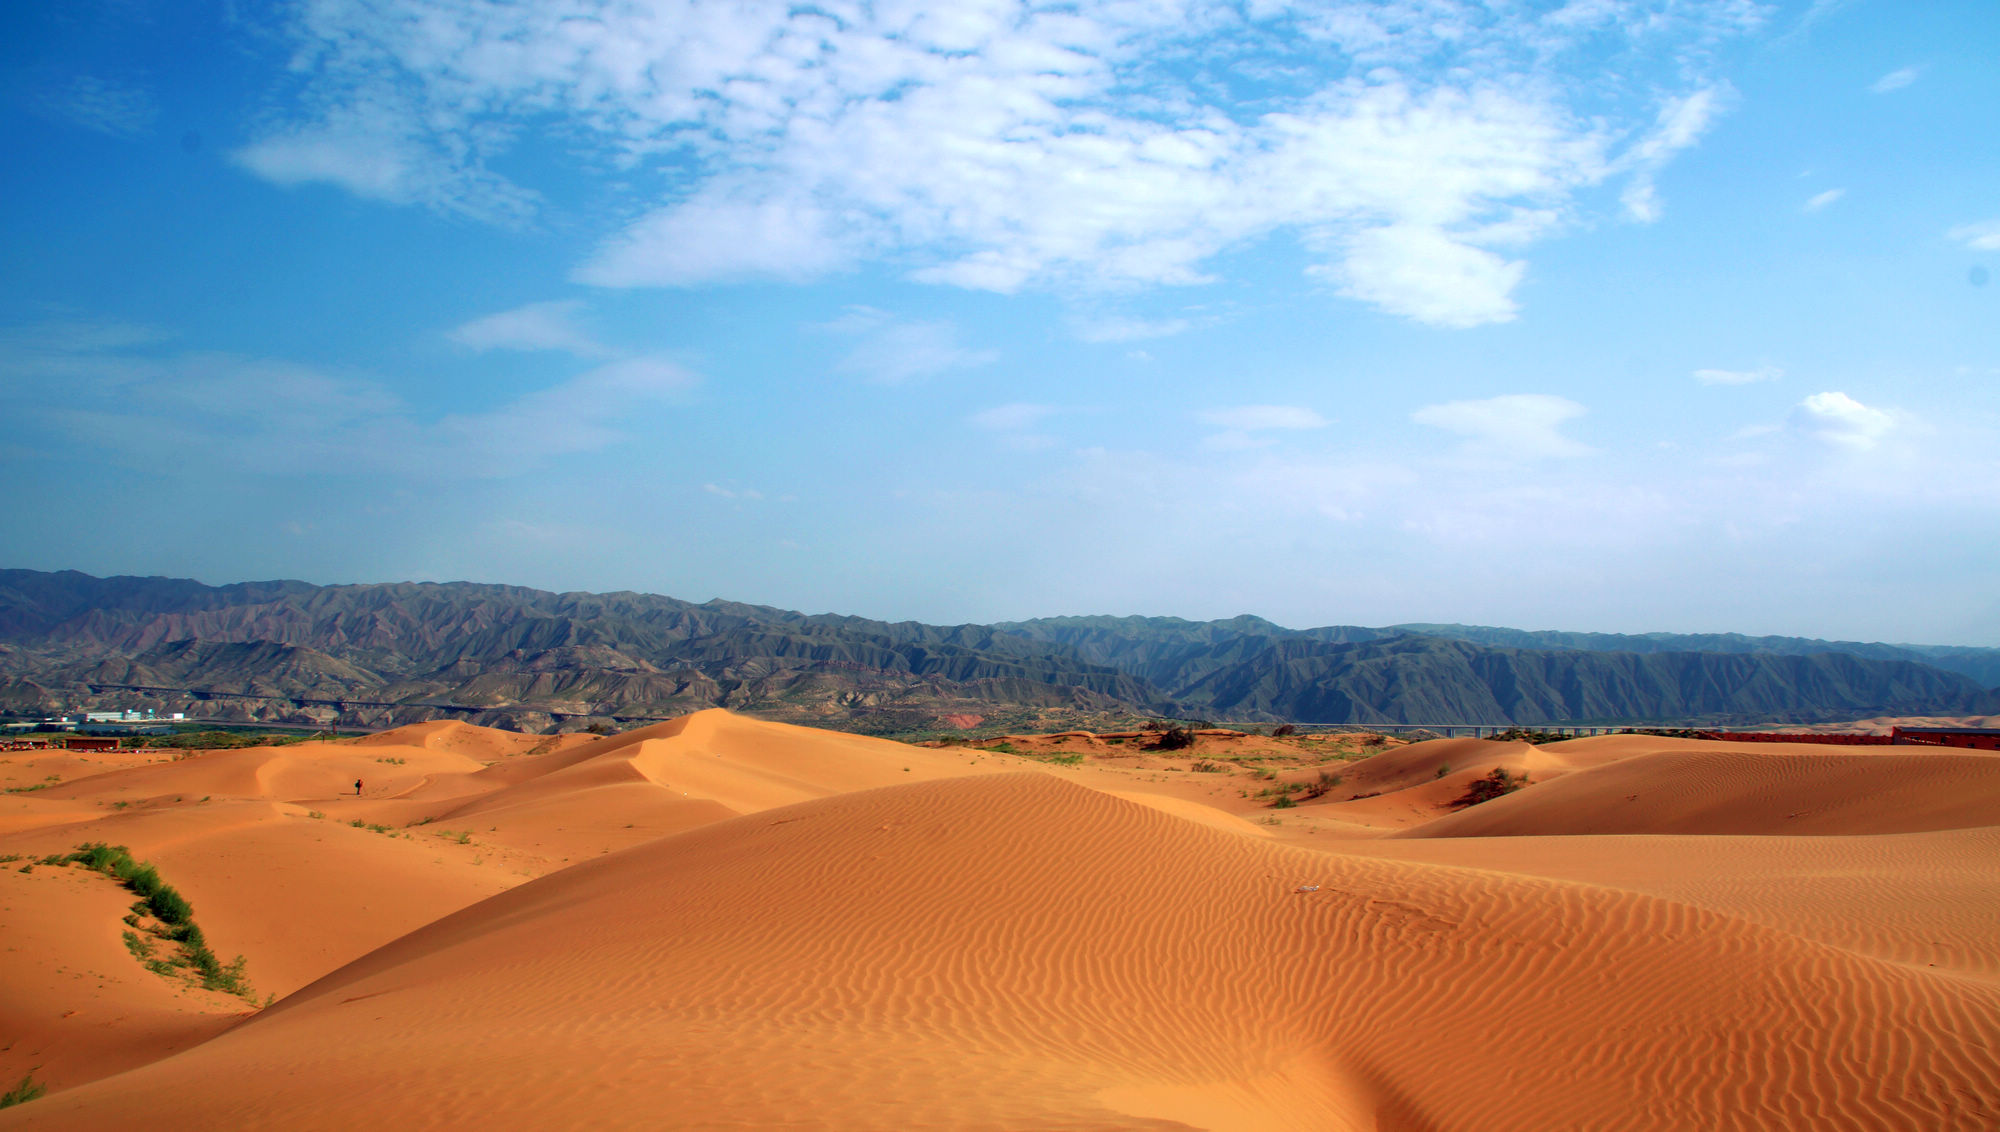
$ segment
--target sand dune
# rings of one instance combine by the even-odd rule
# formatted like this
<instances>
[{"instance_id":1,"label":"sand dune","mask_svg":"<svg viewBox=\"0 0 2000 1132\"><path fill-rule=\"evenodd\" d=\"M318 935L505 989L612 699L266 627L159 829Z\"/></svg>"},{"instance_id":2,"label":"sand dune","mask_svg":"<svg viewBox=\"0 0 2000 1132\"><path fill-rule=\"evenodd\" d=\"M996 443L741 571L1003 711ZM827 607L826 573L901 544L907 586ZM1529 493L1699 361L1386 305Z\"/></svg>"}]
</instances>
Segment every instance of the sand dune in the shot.
<instances>
[{"instance_id":1,"label":"sand dune","mask_svg":"<svg viewBox=\"0 0 2000 1132\"><path fill-rule=\"evenodd\" d=\"M1988 827L1878 836L1802 836L1602 835L1598 836L1389 839L1343 843L1341 853L1471 867L1566 880L1642 892L1754 922L1863 955L1929 970L2000 983L2000 927L1992 911L2000 906L2000 829Z\"/></svg>"},{"instance_id":2,"label":"sand dune","mask_svg":"<svg viewBox=\"0 0 2000 1132\"><path fill-rule=\"evenodd\" d=\"M568 870L474 906L352 963L228 1034L164 1061L24 1106L7 1127L103 1127L171 1111L193 1126L334 1128L365 1117L444 1126L476 1096L482 1123L530 1129L575 1121L585 1103L593 1126L1044 1127L1287 1127L1550 1128L1987 1127L2000 1108L1977 1112L1966 1099L2000 1097L1991 1046L2000 1040L2000 989L1925 975L1736 919L1633 893L1440 866L1318 854L1219 832L1042 775L1022 774L865 791L721 823Z\"/></svg>"},{"instance_id":3,"label":"sand dune","mask_svg":"<svg viewBox=\"0 0 2000 1132\"><path fill-rule=\"evenodd\" d=\"M57 1091L0 1114L0 1128L199 1127L603 1127L1400 1129L1993 1129L2000 1119L2000 758L1610 737L1534 747L1463 739L1414 744L1346 765L1342 789L1277 816L1224 776L1173 774L1130 756L1063 768L967 748L924 749L705 712L617 736L554 742L429 724L356 742L228 752L86 776L0 801L0 854L54 852L88 839L129 844L187 894L218 952L244 954L251 981L284 996L268 1009L169 983L124 954L119 917L130 894L81 870L0 867L1 1023L0 1076L33 1070ZM1449 803L1495 765L1531 778L1520 792L1454 813ZM368 791L340 796L340 776L367 773Z\"/></svg>"},{"instance_id":4,"label":"sand dune","mask_svg":"<svg viewBox=\"0 0 2000 1132\"><path fill-rule=\"evenodd\" d=\"M1386 751L1343 768L1341 789L1326 793L1311 812L1363 829L1393 830L1422 826L1449 811L1454 801L1464 795L1470 783L1497 768L1538 782L1660 749L1660 744L1684 742L1633 736L1617 736L1542 745L1464 738L1430 740Z\"/></svg>"},{"instance_id":5,"label":"sand dune","mask_svg":"<svg viewBox=\"0 0 2000 1132\"><path fill-rule=\"evenodd\" d=\"M459 753L477 759L490 760L542 750L560 749L590 742L593 738L579 733L552 738L499 731L452 720L440 720L413 724L361 737L354 742L358 747L417 747L429 750Z\"/></svg>"},{"instance_id":6,"label":"sand dune","mask_svg":"<svg viewBox=\"0 0 2000 1132\"><path fill-rule=\"evenodd\" d=\"M1878 748L1857 748L1854 752L1807 745L1759 744L1760 749L1670 750L1641 755L1558 778L1405 832L1400 836L1432 837L1628 833L1863 835L2000 825L2000 757L1985 754L1873 753Z\"/></svg>"}]
</instances>

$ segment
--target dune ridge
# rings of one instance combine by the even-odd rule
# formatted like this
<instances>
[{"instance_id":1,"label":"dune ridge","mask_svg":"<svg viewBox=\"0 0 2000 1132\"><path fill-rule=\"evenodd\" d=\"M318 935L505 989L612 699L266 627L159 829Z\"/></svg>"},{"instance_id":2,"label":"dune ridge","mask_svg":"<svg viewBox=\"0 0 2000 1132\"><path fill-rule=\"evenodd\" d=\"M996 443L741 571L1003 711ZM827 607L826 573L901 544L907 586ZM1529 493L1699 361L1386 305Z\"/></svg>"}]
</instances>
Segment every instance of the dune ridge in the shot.
<instances>
[{"instance_id":1,"label":"dune ridge","mask_svg":"<svg viewBox=\"0 0 2000 1132\"><path fill-rule=\"evenodd\" d=\"M73 1127L163 1110L234 1127L332 1127L354 1111L394 1111L411 1123L444 1121L474 1094L499 1127L547 1127L574 1099L558 1082L588 1082L597 1125L708 1127L783 1119L807 1126L1164 1127L1153 1089L1211 1100L1254 1126L1513 1128L1985 1127L2000 1087L1990 1049L2000 1038L2000 990L1922 974L1681 903L1600 887L1302 850L1224 833L1035 773L861 791L726 821L579 866L474 905L337 971L236 1030L184 1054L8 1113L20 1127ZM457 1042L475 1015L485 1041Z\"/></svg>"},{"instance_id":2,"label":"dune ridge","mask_svg":"<svg viewBox=\"0 0 2000 1132\"><path fill-rule=\"evenodd\" d=\"M1801 834L1859 835L1963 828L1991 824L2000 810L2000 757L1981 753L1871 753L1874 747L1845 751L1770 743L1766 752L1741 749L1654 751L1575 771L1543 784L1443 818L1397 836L1430 837L1616 833Z\"/></svg>"},{"instance_id":3,"label":"dune ridge","mask_svg":"<svg viewBox=\"0 0 2000 1132\"><path fill-rule=\"evenodd\" d=\"M0 1067L46 1065L54 1093L0 1114L0 1128L97 1128L171 1117L170 1126L318 1129L366 1121L416 1127L660 1127L1511 1130L1516 1129L1991 1129L2000 1117L2000 810L1989 755L1875 754L1622 736L1542 745L1445 740L1394 748L1342 768L1360 801L1322 796L1277 815L1251 793L1259 778L1186 774L1122 751L1062 767L970 748L923 749L704 712L615 736L550 742L432 723L349 744L307 744L117 768L4 800L0 853L57 851L82 838L128 842L188 894L219 953L244 952L252 980L282 996L263 1011L173 988L121 954L118 889L71 870L0 871L0 926L14 951L0 987L32 979L45 990L0 999ZM1451 800L1494 765L1530 778L1520 792L1454 813ZM340 795L341 777L365 771L367 795Z\"/></svg>"}]
</instances>

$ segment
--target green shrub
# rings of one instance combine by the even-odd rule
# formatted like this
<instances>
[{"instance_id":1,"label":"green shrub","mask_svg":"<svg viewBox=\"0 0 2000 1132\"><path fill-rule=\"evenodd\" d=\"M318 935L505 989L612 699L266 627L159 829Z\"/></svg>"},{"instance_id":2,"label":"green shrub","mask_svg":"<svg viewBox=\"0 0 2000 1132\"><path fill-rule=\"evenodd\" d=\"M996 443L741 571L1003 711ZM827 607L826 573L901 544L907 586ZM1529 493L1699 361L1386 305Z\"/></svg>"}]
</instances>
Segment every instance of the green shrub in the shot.
<instances>
[{"instance_id":1,"label":"green shrub","mask_svg":"<svg viewBox=\"0 0 2000 1132\"><path fill-rule=\"evenodd\" d=\"M1295 807L1296 803L1288 792L1282 793L1271 803L1271 808L1276 809L1283 809Z\"/></svg>"},{"instance_id":2,"label":"green shrub","mask_svg":"<svg viewBox=\"0 0 2000 1132\"><path fill-rule=\"evenodd\" d=\"M87 843L79 847L78 851L68 856L67 860L84 865L94 870L108 872L112 871L113 863L120 859L130 860L129 852L122 847L112 847L102 843Z\"/></svg>"},{"instance_id":3,"label":"green shrub","mask_svg":"<svg viewBox=\"0 0 2000 1132\"><path fill-rule=\"evenodd\" d=\"M0 1093L0 1110L39 1098L46 1092L46 1087L34 1081L31 1073L24 1076L16 1086L4 1093Z\"/></svg>"},{"instance_id":4,"label":"green shrub","mask_svg":"<svg viewBox=\"0 0 2000 1132\"><path fill-rule=\"evenodd\" d=\"M62 864L78 864L112 876L140 898L132 907L134 914L150 914L162 923L156 937L177 943L180 955L174 959L155 957L152 944L135 931L124 932L124 943L134 956L157 974L174 976L176 967L190 968L205 989L220 990L256 1002L244 974L245 959L239 955L231 964L223 965L208 946L200 927L194 922L191 904L161 879L155 867L135 860L125 847L88 842L73 853L57 860ZM136 917L127 917L127 924L137 924Z\"/></svg>"},{"instance_id":5,"label":"green shrub","mask_svg":"<svg viewBox=\"0 0 2000 1132\"><path fill-rule=\"evenodd\" d=\"M1191 729L1179 727L1171 727L1162 733L1152 749L1163 751L1188 749L1195 745L1195 735Z\"/></svg>"},{"instance_id":6,"label":"green shrub","mask_svg":"<svg viewBox=\"0 0 2000 1132\"><path fill-rule=\"evenodd\" d=\"M1529 782L1525 772L1511 775L1503 768L1496 767L1486 775L1470 783L1465 793L1450 803L1451 808L1458 809L1480 804L1519 790Z\"/></svg>"},{"instance_id":7,"label":"green shrub","mask_svg":"<svg viewBox=\"0 0 2000 1132\"><path fill-rule=\"evenodd\" d=\"M1310 799L1315 799L1325 795L1332 787L1342 784L1343 776L1321 771L1314 782L1305 785L1305 798Z\"/></svg>"}]
</instances>

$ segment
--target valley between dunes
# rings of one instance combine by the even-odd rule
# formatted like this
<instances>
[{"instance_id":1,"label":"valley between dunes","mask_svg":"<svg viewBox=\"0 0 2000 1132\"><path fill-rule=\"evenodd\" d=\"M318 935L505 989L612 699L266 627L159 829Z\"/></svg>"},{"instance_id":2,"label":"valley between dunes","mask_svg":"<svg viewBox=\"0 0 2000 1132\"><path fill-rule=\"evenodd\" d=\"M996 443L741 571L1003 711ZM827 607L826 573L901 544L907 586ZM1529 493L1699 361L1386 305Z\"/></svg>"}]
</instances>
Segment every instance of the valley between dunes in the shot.
<instances>
[{"instance_id":1,"label":"valley between dunes","mask_svg":"<svg viewBox=\"0 0 2000 1132\"><path fill-rule=\"evenodd\" d=\"M1542 745L1443 739L1261 773L1223 736L1174 753L1109 746L1089 736L931 749L707 711L620 735L547 738L431 722L355 740L199 753L0 753L0 1018L0 1090L30 1075L48 1094L0 1111L0 1128L341 1129L353 1128L1288 1129L1502 1132L1577 1129L1996 1129L2000 1120L2000 755L1932 748L1840 748L1611 736ZM125 937L149 926L112 876L46 861L89 842L126 846L183 895L216 955L242 958L250 993L235 997L148 969ZM1267 784L1334 772L1339 785L1287 809L1270 809ZM1528 778L1525 788L1470 808L1451 805L1494 767Z\"/></svg>"}]
</instances>

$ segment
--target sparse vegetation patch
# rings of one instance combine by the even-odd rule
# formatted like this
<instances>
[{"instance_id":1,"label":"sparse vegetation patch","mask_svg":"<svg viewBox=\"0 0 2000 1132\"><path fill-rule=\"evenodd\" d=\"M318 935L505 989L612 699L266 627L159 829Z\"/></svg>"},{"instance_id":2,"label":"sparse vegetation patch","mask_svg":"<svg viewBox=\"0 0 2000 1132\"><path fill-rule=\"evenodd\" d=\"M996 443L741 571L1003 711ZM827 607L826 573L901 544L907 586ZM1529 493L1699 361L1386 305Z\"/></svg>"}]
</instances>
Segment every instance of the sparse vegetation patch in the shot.
<instances>
[{"instance_id":1,"label":"sparse vegetation patch","mask_svg":"<svg viewBox=\"0 0 2000 1132\"><path fill-rule=\"evenodd\" d=\"M19 1083L4 1093L0 1093L0 1110L39 1098L46 1093L46 1086L34 1081L31 1073L23 1076Z\"/></svg>"},{"instance_id":2,"label":"sparse vegetation patch","mask_svg":"<svg viewBox=\"0 0 2000 1132\"><path fill-rule=\"evenodd\" d=\"M130 736L126 741L129 748L170 748L190 751L197 750L232 749L256 746L282 746L331 737L327 733L301 734L295 732L249 731L207 729L182 729L173 734Z\"/></svg>"},{"instance_id":3,"label":"sparse vegetation patch","mask_svg":"<svg viewBox=\"0 0 2000 1132\"><path fill-rule=\"evenodd\" d=\"M1493 741L1514 742L1525 742L1536 745L1569 740L1577 736L1558 732L1516 727L1495 734L1489 737Z\"/></svg>"},{"instance_id":4,"label":"sparse vegetation patch","mask_svg":"<svg viewBox=\"0 0 2000 1132\"><path fill-rule=\"evenodd\" d=\"M1450 803L1451 808L1460 809L1485 802L1519 790L1529 782L1526 773L1511 774L1503 768L1496 767L1486 775L1471 782L1464 794Z\"/></svg>"},{"instance_id":5,"label":"sparse vegetation patch","mask_svg":"<svg viewBox=\"0 0 2000 1132\"><path fill-rule=\"evenodd\" d=\"M256 998L245 977L245 960L242 955L223 965L208 946L187 899L162 880L156 868L132 857L127 847L88 842L69 855L44 858L40 863L50 865L77 865L109 875L139 897L126 918L129 930L122 934L127 949L150 970L170 978L185 973L205 988L232 994L255 1003ZM162 956L156 952L161 943L173 944L172 954Z\"/></svg>"}]
</instances>

